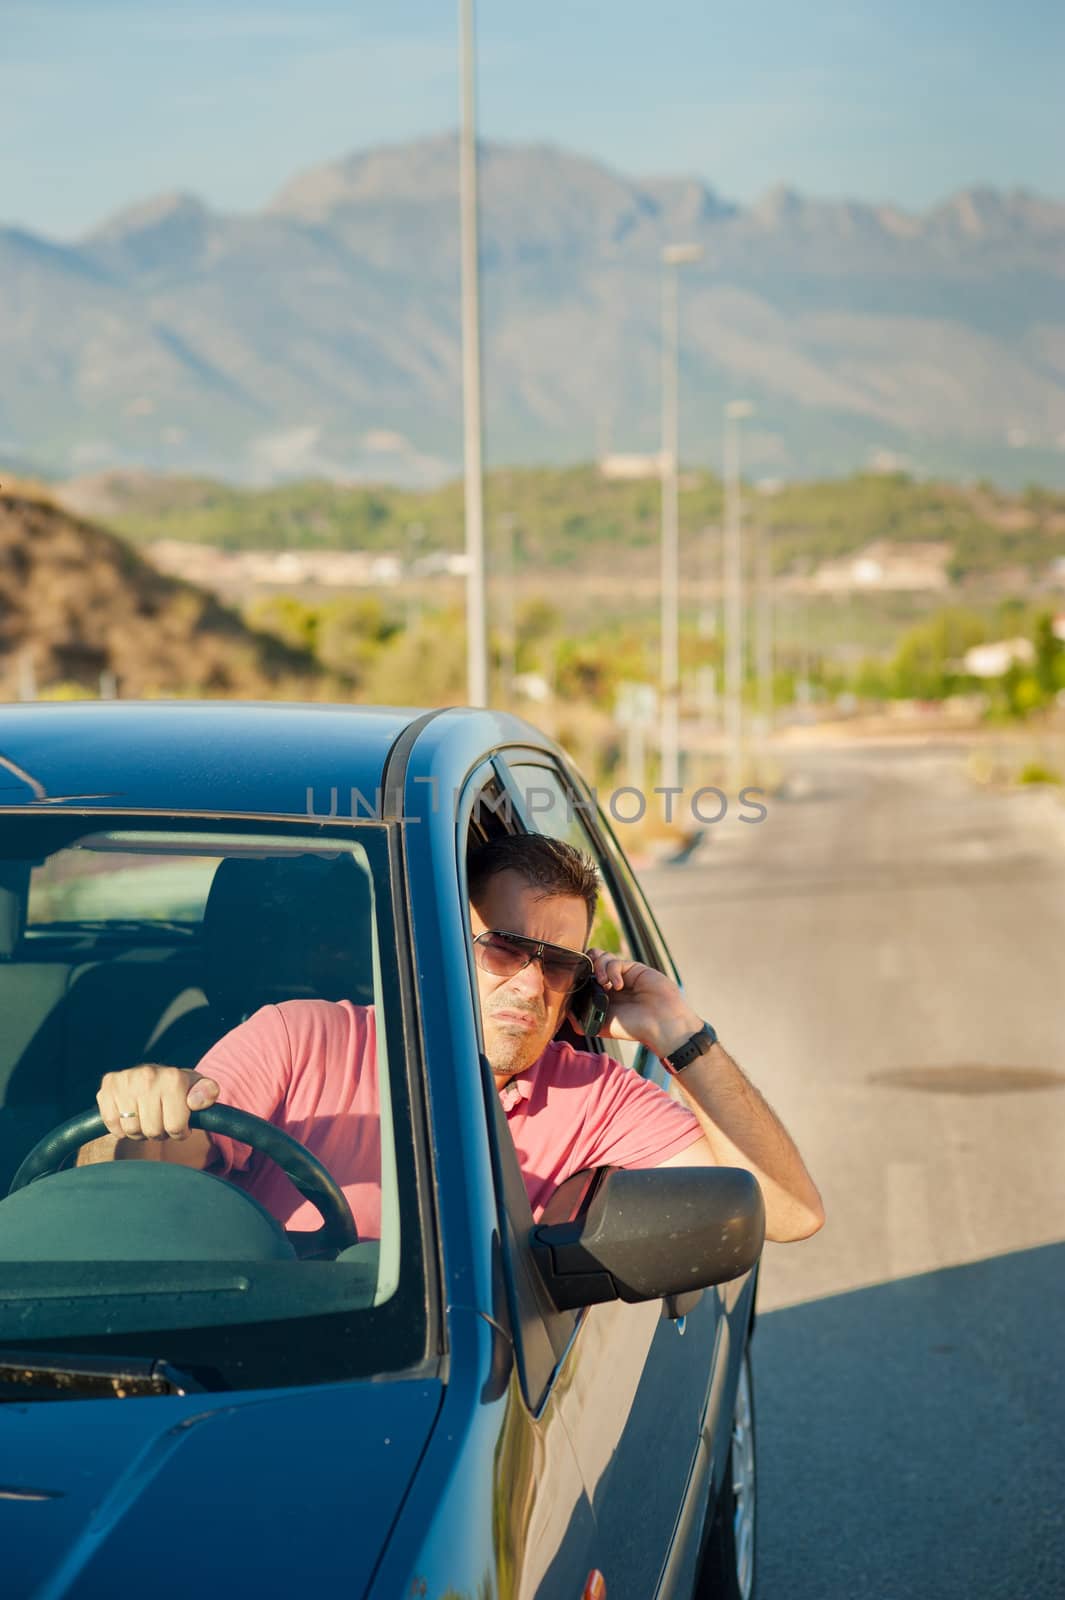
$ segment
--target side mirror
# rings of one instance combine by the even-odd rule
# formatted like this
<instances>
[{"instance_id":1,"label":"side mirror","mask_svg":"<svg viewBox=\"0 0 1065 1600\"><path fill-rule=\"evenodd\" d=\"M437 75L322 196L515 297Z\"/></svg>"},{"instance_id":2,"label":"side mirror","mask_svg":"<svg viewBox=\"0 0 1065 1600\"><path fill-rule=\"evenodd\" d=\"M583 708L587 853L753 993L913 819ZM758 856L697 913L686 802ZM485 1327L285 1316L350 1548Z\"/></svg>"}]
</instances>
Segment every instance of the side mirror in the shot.
<instances>
[{"instance_id":1,"label":"side mirror","mask_svg":"<svg viewBox=\"0 0 1065 1600\"><path fill-rule=\"evenodd\" d=\"M685 1293L735 1279L752 1269L761 1254L765 1235L764 1203L757 1179L741 1168L673 1168L642 1170L603 1169L580 1176L576 1213L559 1222L556 1194L543 1220L533 1230L531 1247L555 1305L562 1311L614 1299L636 1302Z\"/></svg>"}]
</instances>

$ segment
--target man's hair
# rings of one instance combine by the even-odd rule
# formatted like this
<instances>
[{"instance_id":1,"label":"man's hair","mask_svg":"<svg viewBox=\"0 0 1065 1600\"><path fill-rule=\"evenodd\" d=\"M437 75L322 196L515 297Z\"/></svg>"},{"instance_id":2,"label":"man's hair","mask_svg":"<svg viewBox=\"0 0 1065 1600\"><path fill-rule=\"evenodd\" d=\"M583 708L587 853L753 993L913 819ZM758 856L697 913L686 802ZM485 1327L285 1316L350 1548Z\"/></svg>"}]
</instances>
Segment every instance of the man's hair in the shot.
<instances>
[{"instance_id":1,"label":"man's hair","mask_svg":"<svg viewBox=\"0 0 1065 1600\"><path fill-rule=\"evenodd\" d=\"M504 871L514 871L545 896L568 896L583 899L587 907L590 926L596 914L599 880L597 869L590 858L568 843L537 834L505 835L478 845L470 852L467 863L469 892L474 905L491 878Z\"/></svg>"}]
</instances>

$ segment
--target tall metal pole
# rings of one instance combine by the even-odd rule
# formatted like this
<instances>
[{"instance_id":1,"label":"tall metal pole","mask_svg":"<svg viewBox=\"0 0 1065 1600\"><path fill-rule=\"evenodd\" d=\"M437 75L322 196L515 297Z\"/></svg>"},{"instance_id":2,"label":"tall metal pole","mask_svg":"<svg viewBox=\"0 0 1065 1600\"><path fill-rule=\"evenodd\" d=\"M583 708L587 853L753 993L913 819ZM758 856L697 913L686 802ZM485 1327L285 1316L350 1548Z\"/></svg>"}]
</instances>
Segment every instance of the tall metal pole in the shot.
<instances>
[{"instance_id":1,"label":"tall metal pole","mask_svg":"<svg viewBox=\"0 0 1065 1600\"><path fill-rule=\"evenodd\" d=\"M665 262L662 283L662 434L661 457L661 617L660 622L661 784L674 787L678 784L679 758L679 564L678 453L678 285L676 264Z\"/></svg>"},{"instance_id":2,"label":"tall metal pole","mask_svg":"<svg viewBox=\"0 0 1065 1600\"><path fill-rule=\"evenodd\" d=\"M459 0L461 71L460 193L461 199L461 274L464 428L465 529L467 564L467 700L472 707L488 705L488 678L483 491L479 269L474 10L473 0Z\"/></svg>"},{"instance_id":3,"label":"tall metal pole","mask_svg":"<svg viewBox=\"0 0 1065 1600\"><path fill-rule=\"evenodd\" d=\"M515 593L516 571L516 516L508 511L499 517L499 527L502 538L502 548L500 552L499 602L496 614L499 622L501 635L500 689L503 704L508 706L512 699L514 678L517 672L517 631Z\"/></svg>"},{"instance_id":4,"label":"tall metal pole","mask_svg":"<svg viewBox=\"0 0 1065 1600\"><path fill-rule=\"evenodd\" d=\"M678 491L679 417L678 388L679 345L678 267L701 259L703 249L696 245L673 245L662 250L662 344L661 539L660 707L661 784L675 788L679 780L680 755L679 748L679 520Z\"/></svg>"},{"instance_id":5,"label":"tall metal pole","mask_svg":"<svg viewBox=\"0 0 1065 1600\"><path fill-rule=\"evenodd\" d=\"M773 719L773 591L769 525L763 515L756 520L758 602L757 607L757 669L759 689L760 732L767 741L772 733Z\"/></svg>"},{"instance_id":6,"label":"tall metal pole","mask_svg":"<svg viewBox=\"0 0 1065 1600\"><path fill-rule=\"evenodd\" d=\"M751 413L752 407L745 401L731 401L725 407L724 473L725 483L725 618L726 648L725 671L726 729L728 786L732 796L738 791L742 773L743 739L743 667L744 653L743 630L742 529L740 446L739 422Z\"/></svg>"},{"instance_id":7,"label":"tall metal pole","mask_svg":"<svg viewBox=\"0 0 1065 1600\"><path fill-rule=\"evenodd\" d=\"M699 614L699 639L713 647L715 658L720 647L719 595L723 586L715 564L719 556L720 527L708 524L703 531L702 541L703 567L702 578L703 600ZM697 678L698 701L702 737L704 744L711 738L718 713L719 679L718 662L704 662L699 667Z\"/></svg>"}]
</instances>

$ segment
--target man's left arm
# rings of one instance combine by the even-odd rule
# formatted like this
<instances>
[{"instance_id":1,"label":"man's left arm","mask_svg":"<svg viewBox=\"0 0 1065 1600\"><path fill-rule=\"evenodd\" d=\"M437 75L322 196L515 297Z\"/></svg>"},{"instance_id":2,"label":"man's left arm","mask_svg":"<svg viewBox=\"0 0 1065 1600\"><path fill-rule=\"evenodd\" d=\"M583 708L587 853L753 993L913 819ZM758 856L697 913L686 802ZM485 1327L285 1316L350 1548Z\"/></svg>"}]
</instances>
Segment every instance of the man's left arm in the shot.
<instances>
[{"instance_id":1,"label":"man's left arm","mask_svg":"<svg viewBox=\"0 0 1065 1600\"><path fill-rule=\"evenodd\" d=\"M765 1203L767 1238L778 1243L798 1240L816 1233L825 1222L821 1197L790 1135L756 1087L718 1040L674 1078L700 1124L704 1141L665 1159L663 1166L725 1165L745 1168L758 1179ZM703 1027L703 1019L688 1005L678 987L659 971L601 950L590 950L598 979L612 1000L604 1035L637 1041L663 1059L675 1052Z\"/></svg>"}]
</instances>

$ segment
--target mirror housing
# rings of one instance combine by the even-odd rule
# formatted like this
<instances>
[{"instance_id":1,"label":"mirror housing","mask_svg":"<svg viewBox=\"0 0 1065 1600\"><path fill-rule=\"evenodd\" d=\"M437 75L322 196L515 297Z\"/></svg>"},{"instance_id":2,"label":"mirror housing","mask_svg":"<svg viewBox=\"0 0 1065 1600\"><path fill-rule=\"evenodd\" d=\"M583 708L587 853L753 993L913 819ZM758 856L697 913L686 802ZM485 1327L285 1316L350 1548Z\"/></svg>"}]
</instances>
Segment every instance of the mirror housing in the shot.
<instances>
[{"instance_id":1,"label":"mirror housing","mask_svg":"<svg viewBox=\"0 0 1065 1600\"><path fill-rule=\"evenodd\" d=\"M741 1168L672 1167L642 1170L603 1169L574 1176L554 1197L532 1235L533 1252L550 1295L560 1311L615 1299L632 1303L685 1293L733 1280L749 1271L760 1257L765 1235L764 1201L756 1178ZM557 1220L564 1190L577 1186L576 1210L565 1220Z\"/></svg>"}]
</instances>

